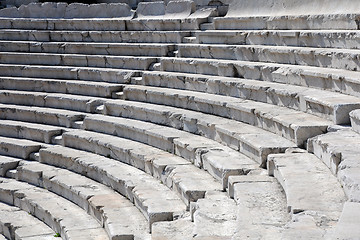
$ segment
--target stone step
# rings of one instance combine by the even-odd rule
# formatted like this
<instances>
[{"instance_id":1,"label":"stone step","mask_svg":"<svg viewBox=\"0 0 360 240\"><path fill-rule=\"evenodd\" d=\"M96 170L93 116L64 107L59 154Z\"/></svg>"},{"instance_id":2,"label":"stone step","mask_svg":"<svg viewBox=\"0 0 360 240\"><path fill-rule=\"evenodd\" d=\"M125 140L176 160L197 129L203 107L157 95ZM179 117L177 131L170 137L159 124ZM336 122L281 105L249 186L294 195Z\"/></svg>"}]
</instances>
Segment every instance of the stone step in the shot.
<instances>
[{"instance_id":1,"label":"stone step","mask_svg":"<svg viewBox=\"0 0 360 240\"><path fill-rule=\"evenodd\" d=\"M4 18L0 18L0 23L1 29L11 29L38 30L60 30L81 31L79 30L88 31L122 31L126 30L126 24L125 20L121 19L113 18L98 18L68 19L60 18L56 19L44 18L45 19L37 18L6 18L2 17Z\"/></svg>"},{"instance_id":2,"label":"stone step","mask_svg":"<svg viewBox=\"0 0 360 240\"><path fill-rule=\"evenodd\" d=\"M244 100L225 96L189 91L143 86L126 86L124 89L124 99L134 101L138 101L176 107L192 110L215 115L235 120L259 127L284 137L294 142L299 146L304 145L306 140L311 137L324 133L331 122L309 114L278 106L249 100Z\"/></svg>"},{"instance_id":3,"label":"stone step","mask_svg":"<svg viewBox=\"0 0 360 240\"><path fill-rule=\"evenodd\" d=\"M48 190L56 194L61 196L74 203L86 211L98 221L105 229L110 239L143 239L147 236L149 231L147 221L135 206L130 201L113 190L88 178L64 169L62 169L36 162L32 162L22 161L20 165L16 169L16 179Z\"/></svg>"},{"instance_id":4,"label":"stone step","mask_svg":"<svg viewBox=\"0 0 360 240\"><path fill-rule=\"evenodd\" d=\"M0 40L23 41L32 41L53 42L51 41L60 42L91 42L114 43L128 42L129 43L181 43L183 38L190 35L190 31L132 31L128 30L120 31L106 31L102 30L94 31L70 31L48 30L35 30L13 29L0 29Z\"/></svg>"},{"instance_id":5,"label":"stone step","mask_svg":"<svg viewBox=\"0 0 360 240\"><path fill-rule=\"evenodd\" d=\"M205 22L207 23L203 23L200 25L200 29L203 31L210 30L215 30L215 25L214 27L213 23L211 23Z\"/></svg>"},{"instance_id":6,"label":"stone step","mask_svg":"<svg viewBox=\"0 0 360 240\"><path fill-rule=\"evenodd\" d=\"M335 123L340 124L350 123L349 112L360 107L360 98L339 93L333 92L301 86L295 86L281 83L260 81L256 80L225 77L211 76L200 74L191 74L172 72L147 71L142 73L142 81L137 82L140 85L181 89L195 91L228 96L244 99L252 100L290 108L308 113L331 120Z\"/></svg>"},{"instance_id":7,"label":"stone step","mask_svg":"<svg viewBox=\"0 0 360 240\"><path fill-rule=\"evenodd\" d=\"M354 110L349 114L350 116L352 130L358 133L360 133L360 110Z\"/></svg>"},{"instance_id":8,"label":"stone step","mask_svg":"<svg viewBox=\"0 0 360 240\"><path fill-rule=\"evenodd\" d=\"M161 58L161 71L180 72L211 75L218 76L247 78L251 79L289 84L294 85L305 86L353 95L359 97L359 81L360 73L355 71L351 71L340 69L335 69L306 66L302 66L286 64L281 64L256 62L225 60L204 59L186 58Z\"/></svg>"},{"instance_id":9,"label":"stone step","mask_svg":"<svg viewBox=\"0 0 360 240\"><path fill-rule=\"evenodd\" d=\"M359 176L360 170L360 165L358 159L360 151L356 148L360 143L360 135L352 130L348 127L337 131L317 136L313 138L309 139L308 147L308 151L314 153L331 171L335 175L336 175L344 190L348 198L352 201L360 202L360 180Z\"/></svg>"},{"instance_id":10,"label":"stone step","mask_svg":"<svg viewBox=\"0 0 360 240\"><path fill-rule=\"evenodd\" d=\"M214 18L213 21L215 29L227 30L246 29L295 29L316 30L320 29L339 30L358 30L357 20L358 14L320 14L322 13L311 15L307 14L301 15L295 15L287 13L284 15L275 13L275 15L269 16L267 13L265 16L259 15L251 16L229 16L221 18ZM273 10L267 10L270 12Z\"/></svg>"},{"instance_id":11,"label":"stone step","mask_svg":"<svg viewBox=\"0 0 360 240\"><path fill-rule=\"evenodd\" d=\"M52 126L48 125L40 124L29 123L21 121L5 120L0 120L0 136L15 138L26 139L36 141L38 142L51 143L51 141L54 136L61 135L65 129L60 127Z\"/></svg>"},{"instance_id":12,"label":"stone step","mask_svg":"<svg viewBox=\"0 0 360 240\"><path fill-rule=\"evenodd\" d=\"M12 179L0 178L0 200L5 203L18 207L23 210L40 219L57 233L65 239L108 239L107 234L97 221L82 209L69 201L47 190L36 187L26 183L20 182Z\"/></svg>"},{"instance_id":13,"label":"stone step","mask_svg":"<svg viewBox=\"0 0 360 240\"><path fill-rule=\"evenodd\" d=\"M57 66L32 65L0 64L0 71L2 77L8 76L9 77L20 77L43 78L58 79L81 80L96 81L101 82L118 83L129 83L131 78L139 74L139 72L135 70L121 69L86 67Z\"/></svg>"},{"instance_id":14,"label":"stone step","mask_svg":"<svg viewBox=\"0 0 360 240\"><path fill-rule=\"evenodd\" d=\"M84 129L113 135L141 142L174 154L184 158L196 165L203 168L209 172L213 177L221 182L224 189L227 187L227 178L231 175L240 175L245 174L255 167L256 163L244 155L232 149L207 138L172 128L146 122L130 119L116 117L97 115L85 117L83 127ZM63 135L65 144L66 144L65 137L71 133Z\"/></svg>"},{"instance_id":15,"label":"stone step","mask_svg":"<svg viewBox=\"0 0 360 240\"><path fill-rule=\"evenodd\" d=\"M327 30L323 29L315 30L306 30L300 29L298 30L289 28L288 30L243 30L218 30L196 31L194 33L199 43L204 44L219 44L254 45L292 46L297 47L331 48L352 49L359 49L360 36L357 30Z\"/></svg>"},{"instance_id":16,"label":"stone step","mask_svg":"<svg viewBox=\"0 0 360 240\"><path fill-rule=\"evenodd\" d=\"M210 173L211 175L222 183L223 188L226 188L228 176L232 175L245 174L257 164L245 156L212 140L175 129L136 120L115 117L96 115L88 117L84 122L83 128L88 130L110 134L144 143L182 157L199 167L202 167ZM66 137L71 133L63 135L66 144Z\"/></svg>"},{"instance_id":17,"label":"stone step","mask_svg":"<svg viewBox=\"0 0 360 240\"><path fill-rule=\"evenodd\" d=\"M49 240L54 240L58 238L54 237L56 233L44 223L35 217L17 207L11 206L0 202L0 227L2 235L0 233L0 240L13 239L29 240L33 239L33 240L37 239L42 240L48 239Z\"/></svg>"},{"instance_id":18,"label":"stone step","mask_svg":"<svg viewBox=\"0 0 360 240\"><path fill-rule=\"evenodd\" d=\"M57 42L54 41L50 42L28 41L0 41L0 51L5 52L18 52L41 53L71 54L103 55L110 56L108 55L127 56L141 56L154 57L161 56L166 57L170 51L174 50L174 44L142 43L126 43L122 42L118 43L103 43Z\"/></svg>"},{"instance_id":19,"label":"stone step","mask_svg":"<svg viewBox=\"0 0 360 240\"><path fill-rule=\"evenodd\" d=\"M6 156L0 155L0 177L5 177L6 174L8 170L15 169L18 165L20 161L20 159Z\"/></svg>"},{"instance_id":20,"label":"stone step","mask_svg":"<svg viewBox=\"0 0 360 240\"><path fill-rule=\"evenodd\" d=\"M238 227L233 237L233 238L240 239L244 236L250 239L281 239L283 229L286 224L290 221L290 217L287 211L286 200L285 195L281 186L274 178L264 175L249 175L245 176L231 176L229 179L229 195L233 197L237 204L237 225Z\"/></svg>"},{"instance_id":21,"label":"stone step","mask_svg":"<svg viewBox=\"0 0 360 240\"><path fill-rule=\"evenodd\" d=\"M99 97L112 97L113 92L119 92L123 90L123 85L119 84L103 82L97 82L77 80L46 79L40 78L34 78L12 77L0 77L0 85L2 89L13 90L32 91L54 93L62 93Z\"/></svg>"},{"instance_id":22,"label":"stone step","mask_svg":"<svg viewBox=\"0 0 360 240\"><path fill-rule=\"evenodd\" d=\"M360 51L356 49L338 49L301 47L281 46L244 45L211 44L177 44L178 53L177 57L186 58L226 59L230 60L251 61L276 63L311 66L329 68L344 69L352 71L358 71L360 67L360 63L357 57L359 55Z\"/></svg>"},{"instance_id":23,"label":"stone step","mask_svg":"<svg viewBox=\"0 0 360 240\"><path fill-rule=\"evenodd\" d=\"M147 70L152 62L157 62L157 58L153 57L120 56L98 55L71 54L45 53L33 53L11 52L1 52L0 56L0 60L1 64L18 64L52 66L63 66L82 67L107 68L116 69L139 70Z\"/></svg>"},{"instance_id":24,"label":"stone step","mask_svg":"<svg viewBox=\"0 0 360 240\"><path fill-rule=\"evenodd\" d=\"M79 130L73 130L63 135L62 143L64 146L95 153L103 156L107 156L119 161L130 165L145 172L162 181L163 184L172 189L178 194L186 205L189 206L191 202L203 197L207 191L222 189L222 186L213 179L210 175L194 166L188 161L172 154L145 144L114 136L94 132Z\"/></svg>"},{"instance_id":25,"label":"stone step","mask_svg":"<svg viewBox=\"0 0 360 240\"><path fill-rule=\"evenodd\" d=\"M312 218L320 230L327 232L331 231L334 226L337 222L340 216L346 198L343 189L335 177L331 173L327 166L318 159L315 155L308 153L304 150L295 150L282 154L273 154L268 157L268 167L269 175L275 177L281 185L286 195L288 211L294 216L300 213L304 213Z\"/></svg>"},{"instance_id":26,"label":"stone step","mask_svg":"<svg viewBox=\"0 0 360 240\"><path fill-rule=\"evenodd\" d=\"M144 121L175 128L181 130L206 137L221 143L235 150L240 152L254 160L264 167L266 166L267 154L274 153L284 152L287 148L296 146L295 144L275 134L253 126L233 120L223 118L202 113L173 107L137 102L121 100L110 100L105 102L103 113L107 115L116 116Z\"/></svg>"},{"instance_id":27,"label":"stone step","mask_svg":"<svg viewBox=\"0 0 360 240\"><path fill-rule=\"evenodd\" d=\"M41 107L62 109L74 111L85 112L96 112L97 107L103 104L106 99L102 98L98 98L86 96L56 93L36 92L26 91L4 90L0 90L0 101L2 104L23 105Z\"/></svg>"},{"instance_id":28,"label":"stone step","mask_svg":"<svg viewBox=\"0 0 360 240\"><path fill-rule=\"evenodd\" d=\"M7 156L20 158L24 159L28 159L29 158L31 153L38 152L42 146L42 144L41 143L23 139L4 137L0 136L0 154L3 155Z\"/></svg>"},{"instance_id":29,"label":"stone step","mask_svg":"<svg viewBox=\"0 0 360 240\"><path fill-rule=\"evenodd\" d=\"M190 36L188 37L184 37L182 41L184 43L196 43L196 37Z\"/></svg>"},{"instance_id":30,"label":"stone step","mask_svg":"<svg viewBox=\"0 0 360 240\"><path fill-rule=\"evenodd\" d=\"M43 124L58 126L68 127L72 127L76 126L76 121L79 121L83 119L85 115L82 113L67 110L47 108L38 107L30 106L24 106L5 104L0 104L0 119L7 120L12 120Z\"/></svg>"},{"instance_id":31,"label":"stone step","mask_svg":"<svg viewBox=\"0 0 360 240\"><path fill-rule=\"evenodd\" d=\"M104 157L91 153L58 146L54 146L40 151L40 162L67 169L76 172L108 186L112 188L133 202L138 209L142 212L148 221L150 229L152 224L159 221L171 221L184 212L186 207L179 198L169 189L153 178L140 170L126 164Z\"/></svg>"},{"instance_id":32,"label":"stone step","mask_svg":"<svg viewBox=\"0 0 360 240\"><path fill-rule=\"evenodd\" d=\"M195 239L205 240L206 239L217 239L230 240L235 233L237 228L237 208L236 204L234 200L227 198L226 193L216 192L209 192L205 197L205 199L200 199L192 205L192 209L191 213L194 224L194 228L193 232L197 235Z\"/></svg>"},{"instance_id":33,"label":"stone step","mask_svg":"<svg viewBox=\"0 0 360 240\"><path fill-rule=\"evenodd\" d=\"M360 229L358 228L359 224L360 208L360 203L356 202L345 202L344 207L338 223L336 226L333 237L335 238L333 239L355 239L359 238L360 234Z\"/></svg>"},{"instance_id":34,"label":"stone step","mask_svg":"<svg viewBox=\"0 0 360 240\"><path fill-rule=\"evenodd\" d=\"M194 225L191 221L190 215L185 218L183 218L169 222L158 222L153 224L151 240L176 240L193 239L193 231Z\"/></svg>"}]
</instances>

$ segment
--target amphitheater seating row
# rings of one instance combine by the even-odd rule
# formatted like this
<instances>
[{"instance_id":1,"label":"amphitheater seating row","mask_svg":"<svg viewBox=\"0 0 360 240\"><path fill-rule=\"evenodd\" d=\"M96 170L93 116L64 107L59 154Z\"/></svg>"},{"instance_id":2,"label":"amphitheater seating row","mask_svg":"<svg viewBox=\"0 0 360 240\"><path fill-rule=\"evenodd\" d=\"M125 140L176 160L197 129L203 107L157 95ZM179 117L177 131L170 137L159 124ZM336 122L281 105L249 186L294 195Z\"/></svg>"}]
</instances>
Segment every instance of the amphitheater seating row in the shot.
<instances>
[{"instance_id":1,"label":"amphitheater seating row","mask_svg":"<svg viewBox=\"0 0 360 240\"><path fill-rule=\"evenodd\" d=\"M356 16L356 0L352 13L344 9L329 15L333 2L329 0L313 8L316 13L306 12L296 16L288 3L276 1L269 17L262 12L249 15L239 14L244 9L254 9L251 4L260 4L260 0L252 3L241 1L231 3L227 15L220 18L215 6L195 10L195 3L188 1L163 3L155 2L141 3L135 12L125 4L97 5L34 4L0 11L0 165L0 201L21 211L30 213L64 239L240 239L244 236L255 239L295 239L301 237L319 239L334 236L343 239L357 236L358 196L358 172L355 147L348 148L346 144L357 144L357 111L360 101L358 91L358 44ZM91 8L103 8L107 18L93 15ZM116 7L126 9L124 17L111 15ZM89 10L76 20L72 14L82 8ZM32 15L51 7L47 15ZM0 228L0 234L15 240L14 234L10 236ZM353 129L336 125L352 123ZM283 10L275 13L277 4L282 4ZM63 206L56 210L56 204Z\"/></svg>"}]
</instances>

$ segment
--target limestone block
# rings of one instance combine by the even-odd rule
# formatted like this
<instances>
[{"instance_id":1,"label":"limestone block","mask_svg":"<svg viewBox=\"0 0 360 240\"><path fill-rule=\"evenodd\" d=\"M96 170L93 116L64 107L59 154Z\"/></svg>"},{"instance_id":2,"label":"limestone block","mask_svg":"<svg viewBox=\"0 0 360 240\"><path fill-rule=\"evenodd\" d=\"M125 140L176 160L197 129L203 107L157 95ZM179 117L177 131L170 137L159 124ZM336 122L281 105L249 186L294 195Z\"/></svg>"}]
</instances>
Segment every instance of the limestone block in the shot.
<instances>
[{"instance_id":1,"label":"limestone block","mask_svg":"<svg viewBox=\"0 0 360 240\"><path fill-rule=\"evenodd\" d=\"M164 3L165 2L158 1L160 2L140 2L137 7L136 14L137 14L137 18L141 19L160 18L158 17L162 18L165 14L165 11L166 7Z\"/></svg>"},{"instance_id":2,"label":"limestone block","mask_svg":"<svg viewBox=\"0 0 360 240\"><path fill-rule=\"evenodd\" d=\"M84 115L78 112L71 111L59 109L44 108L23 106L4 104L0 105L0 111L3 113L2 118L3 119L22 121L26 121L36 123L53 125L58 126L71 127L74 123L76 121L82 120L84 117Z\"/></svg>"},{"instance_id":3,"label":"limestone block","mask_svg":"<svg viewBox=\"0 0 360 240\"><path fill-rule=\"evenodd\" d=\"M345 195L339 183L324 163L314 155L307 153L289 153L282 154L273 154L268 157L268 165L269 175L275 176L284 189L286 195L288 210L294 214L304 211L314 211L320 214L324 214L331 221L337 220L340 215L345 198Z\"/></svg>"},{"instance_id":4,"label":"limestone block","mask_svg":"<svg viewBox=\"0 0 360 240\"><path fill-rule=\"evenodd\" d=\"M186 18L192 14L194 11L195 13L196 7L195 2L191 1L171 1L167 4L165 12L165 18L176 19L174 18L181 19Z\"/></svg>"},{"instance_id":5,"label":"limestone block","mask_svg":"<svg viewBox=\"0 0 360 240\"><path fill-rule=\"evenodd\" d=\"M15 169L18 165L20 161L20 159L16 158L9 157L5 156L1 156L0 159L0 176L3 177L5 176L8 170Z\"/></svg>"},{"instance_id":6,"label":"limestone block","mask_svg":"<svg viewBox=\"0 0 360 240\"><path fill-rule=\"evenodd\" d=\"M38 152L41 147L41 144L36 142L31 141L22 139L18 139L5 137L0 137L0 143L1 147L0 150L2 155L5 155L25 159L29 158L30 154L34 152Z\"/></svg>"},{"instance_id":7,"label":"limestone block","mask_svg":"<svg viewBox=\"0 0 360 240\"><path fill-rule=\"evenodd\" d=\"M350 115L351 125L352 129L358 133L360 133L360 110L354 110L352 111L351 111L349 115Z\"/></svg>"},{"instance_id":8,"label":"limestone block","mask_svg":"<svg viewBox=\"0 0 360 240\"><path fill-rule=\"evenodd\" d=\"M337 224L333 235L334 239L356 239L360 236L359 227L358 229L360 208L359 203L351 202L345 202L344 207L338 223Z\"/></svg>"}]
</instances>

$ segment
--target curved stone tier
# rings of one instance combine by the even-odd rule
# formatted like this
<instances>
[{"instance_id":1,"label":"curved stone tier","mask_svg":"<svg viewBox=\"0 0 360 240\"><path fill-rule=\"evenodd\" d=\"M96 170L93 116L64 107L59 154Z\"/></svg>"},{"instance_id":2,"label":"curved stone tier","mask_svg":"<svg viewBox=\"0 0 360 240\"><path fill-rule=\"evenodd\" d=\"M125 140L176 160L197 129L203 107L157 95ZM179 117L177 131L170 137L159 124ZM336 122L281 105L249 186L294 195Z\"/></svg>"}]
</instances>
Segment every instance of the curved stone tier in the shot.
<instances>
[{"instance_id":1,"label":"curved stone tier","mask_svg":"<svg viewBox=\"0 0 360 240\"><path fill-rule=\"evenodd\" d=\"M294 1L276 0L233 1L184 0L180 1L127 1L133 10L126 3L86 5L82 4L42 3L0 9L0 238L32 240L52 239L59 235L64 239L158 240L313 239L356 239L359 235L360 177L358 157L360 114L359 10L360 0L347 0L340 4L335 0Z\"/></svg>"}]
</instances>

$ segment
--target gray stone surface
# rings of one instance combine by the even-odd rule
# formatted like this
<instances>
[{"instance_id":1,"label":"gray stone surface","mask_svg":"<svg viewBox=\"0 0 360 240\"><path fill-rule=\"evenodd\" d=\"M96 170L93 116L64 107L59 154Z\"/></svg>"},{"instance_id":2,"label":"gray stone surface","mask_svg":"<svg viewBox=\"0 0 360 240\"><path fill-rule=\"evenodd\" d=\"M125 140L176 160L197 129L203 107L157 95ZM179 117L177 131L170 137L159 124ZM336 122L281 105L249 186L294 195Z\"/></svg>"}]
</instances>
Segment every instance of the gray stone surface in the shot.
<instances>
[{"instance_id":1,"label":"gray stone surface","mask_svg":"<svg viewBox=\"0 0 360 240\"><path fill-rule=\"evenodd\" d=\"M0 137L0 154L2 155L20 158L24 159L28 159L29 158L31 153L38 152L42 146L41 143L36 142L28 140L5 137Z\"/></svg>"},{"instance_id":2,"label":"gray stone surface","mask_svg":"<svg viewBox=\"0 0 360 240\"><path fill-rule=\"evenodd\" d=\"M40 163L23 161L17 168L16 179L33 184L47 189L75 203L86 211L103 225L110 239L118 239L145 238L149 233L148 225L145 218L135 206L127 199L114 191L110 188L96 182L90 179L74 173L67 170L58 168Z\"/></svg>"},{"instance_id":3,"label":"gray stone surface","mask_svg":"<svg viewBox=\"0 0 360 240\"><path fill-rule=\"evenodd\" d=\"M341 240L350 239L358 239L360 235L360 230L358 227L359 223L360 205L358 202L346 202L340 218L338 223L335 229L334 238L335 239L343 239Z\"/></svg>"},{"instance_id":4,"label":"gray stone surface","mask_svg":"<svg viewBox=\"0 0 360 240\"><path fill-rule=\"evenodd\" d=\"M79 231L85 237L89 239L107 239L107 235L103 229L95 219L88 215L84 211L74 204L44 189L38 188L31 185L14 180L2 178L0 183L1 201L18 207L25 211L26 211L40 219L63 237L69 239L73 236L79 234Z\"/></svg>"},{"instance_id":5,"label":"gray stone surface","mask_svg":"<svg viewBox=\"0 0 360 240\"><path fill-rule=\"evenodd\" d=\"M41 221L27 212L20 209L19 208L2 203L0 203L0 227L2 235L0 235L0 240L13 239L29 239L33 237L38 237L38 239L47 239L52 240L57 239L54 237L55 233L51 228Z\"/></svg>"},{"instance_id":6,"label":"gray stone surface","mask_svg":"<svg viewBox=\"0 0 360 240\"><path fill-rule=\"evenodd\" d=\"M139 86L126 86L124 89L124 98L128 100L137 101L144 101L156 104L160 104L202 112L228 118L260 127L266 130L273 132L293 141L299 146L303 145L308 138L325 132L330 122L312 115L264 103L224 96L189 91Z\"/></svg>"},{"instance_id":7,"label":"gray stone surface","mask_svg":"<svg viewBox=\"0 0 360 240\"><path fill-rule=\"evenodd\" d=\"M4 178L8 170L15 169L18 165L21 160L21 159L10 157L4 156L0 156L0 176Z\"/></svg>"},{"instance_id":8,"label":"gray stone surface","mask_svg":"<svg viewBox=\"0 0 360 240\"><path fill-rule=\"evenodd\" d=\"M45 149L40 152L40 162L45 163L59 167L64 167L72 171L83 174L88 177L108 186L112 188L133 202L138 209L142 212L148 221L149 227L155 222L162 221L171 221L179 214L185 211L186 208L178 196L169 189L162 185L159 181L154 179L143 172L133 167L115 160L100 156L95 154L62 147L57 146Z\"/></svg>"}]
</instances>

